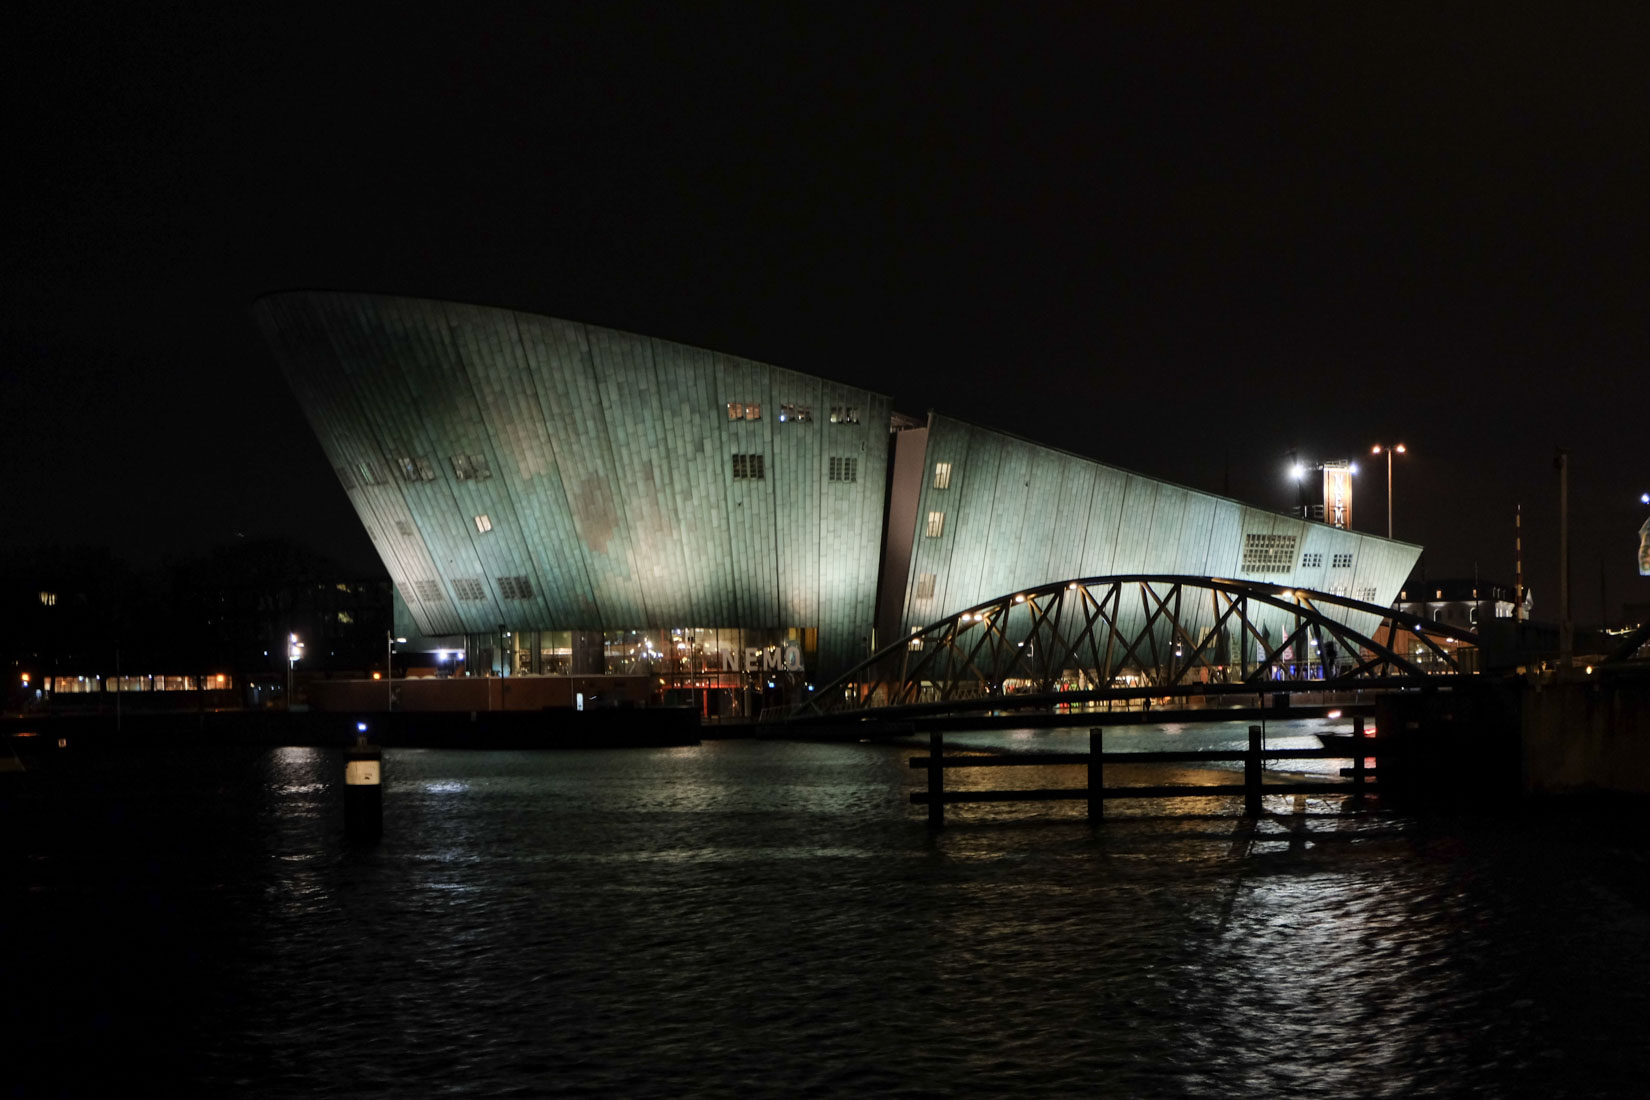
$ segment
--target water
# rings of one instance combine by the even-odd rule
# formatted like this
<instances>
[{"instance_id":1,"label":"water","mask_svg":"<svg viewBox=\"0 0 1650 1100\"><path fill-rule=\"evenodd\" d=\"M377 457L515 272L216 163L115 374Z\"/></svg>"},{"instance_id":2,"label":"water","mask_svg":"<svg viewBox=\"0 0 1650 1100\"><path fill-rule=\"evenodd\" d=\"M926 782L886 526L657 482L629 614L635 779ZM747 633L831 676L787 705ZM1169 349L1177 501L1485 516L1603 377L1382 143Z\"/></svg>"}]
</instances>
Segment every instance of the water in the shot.
<instances>
[{"instance_id":1,"label":"water","mask_svg":"<svg viewBox=\"0 0 1650 1100\"><path fill-rule=\"evenodd\" d=\"M389 751L382 845L357 850L342 839L341 753L314 749L43 750L25 787L8 795L5 824L7 1072L20 1094L286 1096L1237 1096L1643 1096L1650 1000L1650 933L1643 832L1570 817L1443 820L1329 816L1335 800L1268 798L1269 817L1250 836L1229 800L1114 804L1098 833L1081 820L1082 802L952 807L945 831L931 836L907 796L923 782L909 747L717 741L693 748L545 753ZM1047 752L1085 749L1086 734L975 734L955 741ZM1107 748L1154 747L1242 733L1162 728L1108 734ZM990 785L1079 786L1079 768L962 774Z\"/></svg>"}]
</instances>

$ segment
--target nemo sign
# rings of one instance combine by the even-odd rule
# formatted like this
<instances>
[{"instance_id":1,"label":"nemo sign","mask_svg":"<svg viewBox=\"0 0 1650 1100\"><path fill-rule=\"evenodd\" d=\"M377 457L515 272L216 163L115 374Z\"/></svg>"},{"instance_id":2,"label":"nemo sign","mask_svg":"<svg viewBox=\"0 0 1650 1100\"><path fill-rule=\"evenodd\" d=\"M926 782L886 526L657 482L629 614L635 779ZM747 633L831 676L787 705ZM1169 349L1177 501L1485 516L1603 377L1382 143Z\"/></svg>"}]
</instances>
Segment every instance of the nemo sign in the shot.
<instances>
[{"instance_id":1,"label":"nemo sign","mask_svg":"<svg viewBox=\"0 0 1650 1100\"><path fill-rule=\"evenodd\" d=\"M1349 462L1327 462L1323 464L1324 522L1338 528L1350 529L1352 520L1352 468Z\"/></svg>"}]
</instances>

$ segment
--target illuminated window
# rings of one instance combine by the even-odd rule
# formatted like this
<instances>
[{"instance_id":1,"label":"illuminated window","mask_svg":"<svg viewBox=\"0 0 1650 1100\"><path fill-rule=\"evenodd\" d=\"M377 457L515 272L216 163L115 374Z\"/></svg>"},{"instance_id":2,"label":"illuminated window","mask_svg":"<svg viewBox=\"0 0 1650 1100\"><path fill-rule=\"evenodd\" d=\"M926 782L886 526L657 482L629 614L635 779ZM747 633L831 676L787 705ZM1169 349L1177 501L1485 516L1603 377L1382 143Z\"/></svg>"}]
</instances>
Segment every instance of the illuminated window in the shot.
<instances>
[{"instance_id":1,"label":"illuminated window","mask_svg":"<svg viewBox=\"0 0 1650 1100\"><path fill-rule=\"evenodd\" d=\"M729 420L760 420L762 415L762 408L760 404L754 403L728 402L726 406Z\"/></svg>"},{"instance_id":2,"label":"illuminated window","mask_svg":"<svg viewBox=\"0 0 1650 1100\"><path fill-rule=\"evenodd\" d=\"M812 414L810 406L794 404L781 404L778 420L782 423L789 422L795 423L811 422Z\"/></svg>"},{"instance_id":3,"label":"illuminated window","mask_svg":"<svg viewBox=\"0 0 1650 1100\"><path fill-rule=\"evenodd\" d=\"M341 624L348 624L354 621L351 613L347 610L339 610L336 615L336 621Z\"/></svg>"},{"instance_id":4,"label":"illuminated window","mask_svg":"<svg viewBox=\"0 0 1650 1100\"><path fill-rule=\"evenodd\" d=\"M400 456L397 460L397 465L405 482L426 482L435 480L435 471L427 459L417 456Z\"/></svg>"},{"instance_id":5,"label":"illuminated window","mask_svg":"<svg viewBox=\"0 0 1650 1100\"><path fill-rule=\"evenodd\" d=\"M462 601L479 601L485 599L486 594L484 585L479 578L469 578L453 578L452 585L456 597Z\"/></svg>"},{"instance_id":6,"label":"illuminated window","mask_svg":"<svg viewBox=\"0 0 1650 1100\"><path fill-rule=\"evenodd\" d=\"M925 532L927 537L935 538L942 536L944 524L944 513L939 511L933 511L928 514Z\"/></svg>"},{"instance_id":7,"label":"illuminated window","mask_svg":"<svg viewBox=\"0 0 1650 1100\"><path fill-rule=\"evenodd\" d=\"M934 464L933 488L939 490L948 489L951 477L951 464L944 462Z\"/></svg>"},{"instance_id":8,"label":"illuminated window","mask_svg":"<svg viewBox=\"0 0 1650 1100\"><path fill-rule=\"evenodd\" d=\"M485 456L477 454L462 454L451 456L450 461L456 478L461 481L476 480L488 480L491 476L490 466Z\"/></svg>"},{"instance_id":9,"label":"illuminated window","mask_svg":"<svg viewBox=\"0 0 1650 1100\"><path fill-rule=\"evenodd\" d=\"M857 481L857 457L831 457L829 461L829 477L830 481L853 482Z\"/></svg>"},{"instance_id":10,"label":"illuminated window","mask_svg":"<svg viewBox=\"0 0 1650 1100\"><path fill-rule=\"evenodd\" d=\"M933 597L935 591L936 573L922 573L917 576L916 593L916 599L929 599Z\"/></svg>"},{"instance_id":11,"label":"illuminated window","mask_svg":"<svg viewBox=\"0 0 1650 1100\"><path fill-rule=\"evenodd\" d=\"M524 576L498 577L499 589L506 600L522 600L532 598L533 592L529 577Z\"/></svg>"},{"instance_id":12,"label":"illuminated window","mask_svg":"<svg viewBox=\"0 0 1650 1100\"><path fill-rule=\"evenodd\" d=\"M479 533L486 533L492 530L492 524L489 515L485 514L474 515L474 524Z\"/></svg>"},{"instance_id":13,"label":"illuminated window","mask_svg":"<svg viewBox=\"0 0 1650 1100\"><path fill-rule=\"evenodd\" d=\"M859 408L852 406L833 406L830 415L830 422L834 424L859 424Z\"/></svg>"},{"instance_id":14,"label":"illuminated window","mask_svg":"<svg viewBox=\"0 0 1650 1100\"><path fill-rule=\"evenodd\" d=\"M739 480L765 480L765 456L758 454L733 454L732 459L733 478Z\"/></svg>"},{"instance_id":15,"label":"illuminated window","mask_svg":"<svg viewBox=\"0 0 1650 1100\"><path fill-rule=\"evenodd\" d=\"M40 603L44 606L55 606L57 599L55 592L42 591L38 595Z\"/></svg>"}]
</instances>

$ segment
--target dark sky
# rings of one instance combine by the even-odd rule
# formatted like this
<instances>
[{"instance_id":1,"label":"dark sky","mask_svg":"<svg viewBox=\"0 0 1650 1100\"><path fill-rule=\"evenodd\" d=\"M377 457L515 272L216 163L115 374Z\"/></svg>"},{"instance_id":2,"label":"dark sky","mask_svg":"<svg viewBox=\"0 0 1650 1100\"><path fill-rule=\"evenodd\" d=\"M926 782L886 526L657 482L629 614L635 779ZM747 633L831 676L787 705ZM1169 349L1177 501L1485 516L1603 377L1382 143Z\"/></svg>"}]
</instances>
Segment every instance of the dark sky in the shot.
<instances>
[{"instance_id":1,"label":"dark sky","mask_svg":"<svg viewBox=\"0 0 1650 1100\"><path fill-rule=\"evenodd\" d=\"M264 5L55 7L12 21L6 51L10 220L0 429L11 509L0 538L7 545L106 543L139 560L201 550L241 534L287 536L369 570L377 560L248 317L253 297L295 286L367 290L498 304L707 346L889 392L903 411L937 409L1150 474L1279 509L1292 501L1285 456L1363 458L1356 527L1385 531L1385 469L1367 458L1371 443L1401 439L1412 449L1396 466L1397 536L1425 544L1428 575L1513 578L1513 508L1524 504L1526 565L1540 617L1557 615L1557 446L1571 450L1572 559L1578 621L1597 621L1601 571L1609 605L1650 599L1633 554L1650 476L1645 427L1650 356L1650 21L1637 6L1389 6L1079 5L1037 13L948 5L831 9L822 22L791 11L468 4L460 8Z\"/></svg>"}]
</instances>

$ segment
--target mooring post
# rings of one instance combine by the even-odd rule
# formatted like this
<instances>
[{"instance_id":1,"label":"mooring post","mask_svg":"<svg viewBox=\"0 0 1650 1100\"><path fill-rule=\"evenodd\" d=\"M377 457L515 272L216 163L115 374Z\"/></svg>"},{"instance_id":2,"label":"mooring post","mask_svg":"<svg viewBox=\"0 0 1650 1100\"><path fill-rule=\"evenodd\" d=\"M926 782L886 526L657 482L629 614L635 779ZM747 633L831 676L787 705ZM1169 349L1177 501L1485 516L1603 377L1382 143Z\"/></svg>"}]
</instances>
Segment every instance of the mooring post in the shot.
<instances>
[{"instance_id":1,"label":"mooring post","mask_svg":"<svg viewBox=\"0 0 1650 1100\"><path fill-rule=\"evenodd\" d=\"M351 841L376 842L382 836L382 751L379 746L368 742L365 722L358 724L358 734L355 744L345 749L345 803L346 835Z\"/></svg>"},{"instance_id":2,"label":"mooring post","mask_svg":"<svg viewBox=\"0 0 1650 1100\"><path fill-rule=\"evenodd\" d=\"M928 772L928 825L933 828L943 827L944 821L943 780L943 733L935 729L930 735L930 756Z\"/></svg>"},{"instance_id":3,"label":"mooring post","mask_svg":"<svg viewBox=\"0 0 1650 1100\"><path fill-rule=\"evenodd\" d=\"M1103 819L1103 784L1102 729L1092 727L1089 734L1088 788L1088 813L1091 824L1100 824Z\"/></svg>"},{"instance_id":4,"label":"mooring post","mask_svg":"<svg viewBox=\"0 0 1650 1100\"><path fill-rule=\"evenodd\" d=\"M1354 747L1353 774L1354 796L1355 804L1362 804L1365 792L1366 770L1364 743L1364 720L1362 716L1356 716L1353 721Z\"/></svg>"},{"instance_id":5,"label":"mooring post","mask_svg":"<svg viewBox=\"0 0 1650 1100\"><path fill-rule=\"evenodd\" d=\"M1261 726L1249 726L1249 740L1248 751L1245 757L1245 815L1249 817L1258 817L1261 813L1261 767L1262 735Z\"/></svg>"}]
</instances>

